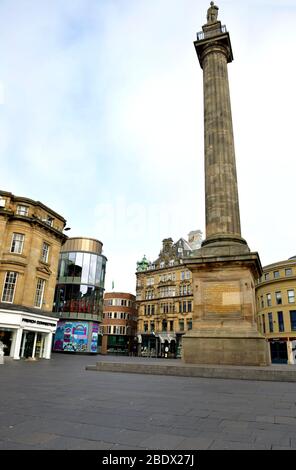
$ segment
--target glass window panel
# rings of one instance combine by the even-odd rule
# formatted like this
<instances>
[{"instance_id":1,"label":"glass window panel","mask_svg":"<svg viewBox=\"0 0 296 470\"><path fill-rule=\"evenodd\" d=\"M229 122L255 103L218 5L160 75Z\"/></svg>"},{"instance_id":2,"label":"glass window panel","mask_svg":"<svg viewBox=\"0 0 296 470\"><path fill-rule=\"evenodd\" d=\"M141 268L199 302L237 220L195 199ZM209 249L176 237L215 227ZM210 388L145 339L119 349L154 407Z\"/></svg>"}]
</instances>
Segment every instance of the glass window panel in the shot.
<instances>
[{"instance_id":1,"label":"glass window panel","mask_svg":"<svg viewBox=\"0 0 296 470\"><path fill-rule=\"evenodd\" d=\"M88 283L94 285L95 283L96 268L97 260L97 255L91 254L90 260L90 264L89 275Z\"/></svg>"},{"instance_id":2,"label":"glass window panel","mask_svg":"<svg viewBox=\"0 0 296 470\"><path fill-rule=\"evenodd\" d=\"M102 265L101 275L100 286L103 287L104 287L105 278L106 262L104 259L102 262Z\"/></svg>"},{"instance_id":3,"label":"glass window panel","mask_svg":"<svg viewBox=\"0 0 296 470\"><path fill-rule=\"evenodd\" d=\"M17 233L13 233L12 241L11 246L11 252L21 254L23 250L24 238L24 234Z\"/></svg>"},{"instance_id":4,"label":"glass window panel","mask_svg":"<svg viewBox=\"0 0 296 470\"><path fill-rule=\"evenodd\" d=\"M68 259L67 266L66 277L72 278L68 280L72 280L74 276L75 271L75 267L76 253L68 253Z\"/></svg>"},{"instance_id":5,"label":"glass window panel","mask_svg":"<svg viewBox=\"0 0 296 470\"><path fill-rule=\"evenodd\" d=\"M294 310L292 311L290 311L290 317L291 325L291 329L292 331L296 331L296 311Z\"/></svg>"},{"instance_id":6,"label":"glass window panel","mask_svg":"<svg viewBox=\"0 0 296 470\"><path fill-rule=\"evenodd\" d=\"M97 256L97 262L95 278L95 284L100 284L101 277L102 265L102 260L101 256Z\"/></svg>"},{"instance_id":7,"label":"glass window panel","mask_svg":"<svg viewBox=\"0 0 296 470\"><path fill-rule=\"evenodd\" d=\"M277 312L278 316L278 320L279 330L280 332L284 332L284 324L283 313L284 312L281 311Z\"/></svg>"},{"instance_id":8,"label":"glass window panel","mask_svg":"<svg viewBox=\"0 0 296 470\"><path fill-rule=\"evenodd\" d=\"M14 295L17 279L17 273L15 272L7 272L6 274L3 291L2 296L2 302L12 303L13 301Z\"/></svg>"},{"instance_id":9,"label":"glass window panel","mask_svg":"<svg viewBox=\"0 0 296 470\"><path fill-rule=\"evenodd\" d=\"M42 246L41 255L41 260L46 263L48 262L49 252L50 247L48 243L44 242L43 242Z\"/></svg>"},{"instance_id":10,"label":"glass window panel","mask_svg":"<svg viewBox=\"0 0 296 470\"><path fill-rule=\"evenodd\" d=\"M87 284L88 282L89 275L90 261L90 253L84 253L83 262L82 272L81 281L82 283Z\"/></svg>"},{"instance_id":11,"label":"glass window panel","mask_svg":"<svg viewBox=\"0 0 296 470\"><path fill-rule=\"evenodd\" d=\"M75 279L76 282L80 282L82 273L83 263L83 253L78 252L76 255L74 271L74 275Z\"/></svg>"},{"instance_id":12,"label":"glass window panel","mask_svg":"<svg viewBox=\"0 0 296 470\"><path fill-rule=\"evenodd\" d=\"M36 288L34 305L35 307L40 308L42 307L43 296L44 294L45 280L38 278L37 280L37 284Z\"/></svg>"}]
</instances>

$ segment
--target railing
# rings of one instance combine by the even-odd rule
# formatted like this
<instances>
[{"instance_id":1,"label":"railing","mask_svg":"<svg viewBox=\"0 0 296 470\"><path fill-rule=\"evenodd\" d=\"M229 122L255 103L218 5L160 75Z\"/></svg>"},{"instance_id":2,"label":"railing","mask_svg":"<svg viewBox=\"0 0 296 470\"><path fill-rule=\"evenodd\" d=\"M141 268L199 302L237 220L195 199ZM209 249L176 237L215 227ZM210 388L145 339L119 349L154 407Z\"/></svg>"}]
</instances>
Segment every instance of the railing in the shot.
<instances>
[{"instance_id":1,"label":"railing","mask_svg":"<svg viewBox=\"0 0 296 470\"><path fill-rule=\"evenodd\" d=\"M225 25L222 26L216 29L205 32L203 31L197 33L197 40L199 41L212 37L216 36L220 34L228 32Z\"/></svg>"}]
</instances>

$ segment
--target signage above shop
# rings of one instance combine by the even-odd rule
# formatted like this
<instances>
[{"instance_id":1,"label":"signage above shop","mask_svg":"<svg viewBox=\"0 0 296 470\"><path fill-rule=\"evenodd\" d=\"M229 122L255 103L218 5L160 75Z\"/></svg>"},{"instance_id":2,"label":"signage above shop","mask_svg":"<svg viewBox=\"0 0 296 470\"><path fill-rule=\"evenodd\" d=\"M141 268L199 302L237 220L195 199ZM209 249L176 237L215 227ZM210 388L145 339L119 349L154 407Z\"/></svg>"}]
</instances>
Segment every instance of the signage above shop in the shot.
<instances>
[{"instance_id":1,"label":"signage above shop","mask_svg":"<svg viewBox=\"0 0 296 470\"><path fill-rule=\"evenodd\" d=\"M36 324L44 326L49 326L56 327L56 324L54 323L47 322L39 320L35 320L31 319L23 318L22 321L27 323Z\"/></svg>"}]
</instances>

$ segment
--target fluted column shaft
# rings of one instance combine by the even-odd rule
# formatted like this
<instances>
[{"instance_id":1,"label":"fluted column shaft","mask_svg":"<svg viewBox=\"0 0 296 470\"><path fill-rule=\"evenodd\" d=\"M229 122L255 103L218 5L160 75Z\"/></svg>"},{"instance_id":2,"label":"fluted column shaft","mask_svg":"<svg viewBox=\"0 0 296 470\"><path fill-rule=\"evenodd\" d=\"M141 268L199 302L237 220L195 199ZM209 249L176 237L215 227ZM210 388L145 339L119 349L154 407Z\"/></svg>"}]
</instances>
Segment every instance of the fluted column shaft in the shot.
<instances>
[{"instance_id":1,"label":"fluted column shaft","mask_svg":"<svg viewBox=\"0 0 296 470\"><path fill-rule=\"evenodd\" d=\"M202 64L204 80L204 132L205 154L205 191L206 213L206 238L221 234L234 235L240 237L241 233L235 157L232 120L227 65L227 48L218 44L210 44L202 53Z\"/></svg>"}]
</instances>

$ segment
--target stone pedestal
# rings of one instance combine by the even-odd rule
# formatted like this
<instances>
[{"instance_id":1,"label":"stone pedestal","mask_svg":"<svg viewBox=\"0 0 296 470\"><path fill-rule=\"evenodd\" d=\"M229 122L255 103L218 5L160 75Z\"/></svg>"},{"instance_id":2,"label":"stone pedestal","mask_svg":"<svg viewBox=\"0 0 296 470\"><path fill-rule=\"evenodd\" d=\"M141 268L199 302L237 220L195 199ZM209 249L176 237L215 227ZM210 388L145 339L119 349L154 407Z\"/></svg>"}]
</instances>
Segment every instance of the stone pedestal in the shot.
<instances>
[{"instance_id":1,"label":"stone pedestal","mask_svg":"<svg viewBox=\"0 0 296 470\"><path fill-rule=\"evenodd\" d=\"M256 305L255 300L255 281L261 268L258 253L246 253L246 254L198 257L191 260L186 260L186 266L192 271L193 277L194 300L193 329L183 336L183 359L185 363L206 364L254 365L261 366L271 364L266 339L258 332L255 320Z\"/></svg>"}]
</instances>

